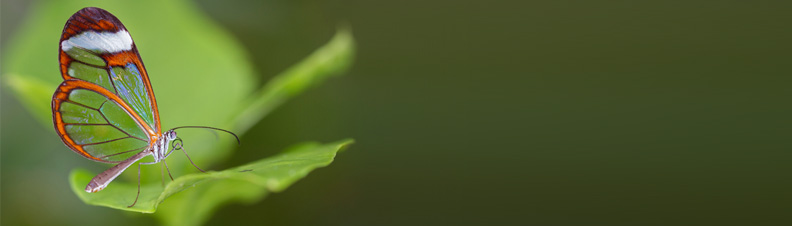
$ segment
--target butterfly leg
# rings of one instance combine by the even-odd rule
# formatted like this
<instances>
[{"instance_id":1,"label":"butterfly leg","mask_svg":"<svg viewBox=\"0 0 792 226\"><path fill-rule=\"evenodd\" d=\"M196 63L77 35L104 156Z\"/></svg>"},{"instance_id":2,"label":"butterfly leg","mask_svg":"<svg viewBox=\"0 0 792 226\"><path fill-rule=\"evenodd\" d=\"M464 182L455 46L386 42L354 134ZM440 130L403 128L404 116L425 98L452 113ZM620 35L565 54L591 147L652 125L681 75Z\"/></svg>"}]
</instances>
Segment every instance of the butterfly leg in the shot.
<instances>
[{"instance_id":1,"label":"butterfly leg","mask_svg":"<svg viewBox=\"0 0 792 226\"><path fill-rule=\"evenodd\" d=\"M168 172L169 176L172 181L174 180L170 172L166 162L165 161L164 159L162 162L164 164L165 168Z\"/></svg>"},{"instance_id":2,"label":"butterfly leg","mask_svg":"<svg viewBox=\"0 0 792 226\"><path fill-rule=\"evenodd\" d=\"M133 207L135 205L139 198L141 186L141 165L146 164L144 165L149 165L157 163L155 162L142 162L138 163L138 187L136 197L134 203L127 207L129 208Z\"/></svg>"},{"instance_id":3,"label":"butterfly leg","mask_svg":"<svg viewBox=\"0 0 792 226\"><path fill-rule=\"evenodd\" d=\"M194 163L186 152L184 148L182 147L184 146L180 146L179 149L181 149L187 157L191 164L195 167L200 171L204 173L205 173L207 172L203 170L196 165Z\"/></svg>"},{"instance_id":4,"label":"butterfly leg","mask_svg":"<svg viewBox=\"0 0 792 226\"><path fill-rule=\"evenodd\" d=\"M161 166L161 184L164 188L165 187L164 178L164 167L162 163Z\"/></svg>"},{"instance_id":5,"label":"butterfly leg","mask_svg":"<svg viewBox=\"0 0 792 226\"><path fill-rule=\"evenodd\" d=\"M166 170L167 169L168 174L172 182L174 180L164 159L160 162L162 162L161 167L161 178L162 186L165 187L164 177L164 173Z\"/></svg>"},{"instance_id":6,"label":"butterfly leg","mask_svg":"<svg viewBox=\"0 0 792 226\"><path fill-rule=\"evenodd\" d=\"M142 163L139 163L138 166L138 187L137 194L135 200L132 204L127 207L130 208L134 206L138 200L140 192L140 187L141 171L141 167Z\"/></svg>"}]
</instances>

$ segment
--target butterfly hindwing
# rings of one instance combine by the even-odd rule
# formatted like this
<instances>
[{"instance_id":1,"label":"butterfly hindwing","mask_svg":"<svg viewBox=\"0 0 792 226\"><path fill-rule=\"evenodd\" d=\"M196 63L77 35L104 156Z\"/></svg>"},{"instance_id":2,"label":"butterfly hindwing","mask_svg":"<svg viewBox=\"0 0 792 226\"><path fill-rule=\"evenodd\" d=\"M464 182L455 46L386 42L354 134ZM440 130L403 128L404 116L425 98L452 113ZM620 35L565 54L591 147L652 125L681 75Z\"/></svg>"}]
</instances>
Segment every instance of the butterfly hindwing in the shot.
<instances>
[{"instance_id":1,"label":"butterfly hindwing","mask_svg":"<svg viewBox=\"0 0 792 226\"><path fill-rule=\"evenodd\" d=\"M94 84L79 80L67 80L58 87L53 98L53 114L56 130L63 140L70 148L88 158L103 162L119 162L133 155L149 146L150 139L142 126L138 125L137 120L127 113L123 105L116 102L121 101L119 97L102 95L102 92L110 92L105 89Z\"/></svg>"}]
</instances>

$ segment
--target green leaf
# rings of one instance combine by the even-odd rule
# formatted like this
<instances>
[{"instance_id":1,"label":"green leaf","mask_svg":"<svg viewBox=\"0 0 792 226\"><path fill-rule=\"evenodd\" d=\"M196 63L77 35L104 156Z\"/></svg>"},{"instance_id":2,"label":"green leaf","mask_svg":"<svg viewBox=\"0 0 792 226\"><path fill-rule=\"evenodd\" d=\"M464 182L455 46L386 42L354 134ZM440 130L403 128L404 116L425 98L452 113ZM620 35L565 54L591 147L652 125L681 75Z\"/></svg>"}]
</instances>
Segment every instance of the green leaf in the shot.
<instances>
[{"instance_id":1,"label":"green leaf","mask_svg":"<svg viewBox=\"0 0 792 226\"><path fill-rule=\"evenodd\" d=\"M142 186L138 203L133 207L127 208L134 200L138 184L125 182L115 181L102 191L95 193L87 193L83 189L96 174L80 169L72 171L70 179L72 189L82 201L88 204L144 213L154 213L162 201L182 191L188 191L183 196L171 202L171 207L184 207L162 209L157 216L165 223L188 225L203 222L220 203L230 199L238 199L244 201L253 201L261 199L269 192L281 192L298 180L304 177L312 170L329 165L334 159L337 153L354 142L348 139L327 144L312 143L306 143L295 146L277 155L244 165L221 171L211 171L207 173L197 173L185 175L168 182L164 189L159 183L149 184ZM136 167L132 166L127 171L137 171Z\"/></svg>"}]
</instances>

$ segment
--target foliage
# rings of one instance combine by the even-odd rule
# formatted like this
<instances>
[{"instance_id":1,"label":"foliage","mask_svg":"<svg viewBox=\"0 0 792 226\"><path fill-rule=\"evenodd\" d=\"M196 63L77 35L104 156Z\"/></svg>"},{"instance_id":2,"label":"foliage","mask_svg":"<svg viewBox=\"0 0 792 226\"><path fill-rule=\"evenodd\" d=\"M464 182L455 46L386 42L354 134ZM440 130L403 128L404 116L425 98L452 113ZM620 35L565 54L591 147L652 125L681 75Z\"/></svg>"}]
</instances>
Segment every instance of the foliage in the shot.
<instances>
[{"instance_id":1,"label":"foliage","mask_svg":"<svg viewBox=\"0 0 792 226\"><path fill-rule=\"evenodd\" d=\"M184 125L203 125L229 129L241 134L282 103L328 77L341 74L351 66L354 53L354 43L350 30L342 27L330 41L302 61L273 78L260 89L254 87L256 77L242 47L225 31L211 21L188 1L103 1L90 5L106 9L115 15L126 25L137 45L149 74L158 101L163 129ZM127 181L117 179L101 192L88 194L81 189L95 173L79 170L72 171L71 182L77 195L88 204L106 206L124 210L151 213L168 197L166 214L155 214L166 224L201 224L218 205L234 200L250 202L263 198L268 191L281 191L313 169L330 164L337 151L352 142L346 140L322 145L311 143L299 145L287 152L243 166L217 172L187 174L195 171L184 158L168 158L168 164L176 179L163 188L160 181L159 167L143 167L143 182L140 200L134 208L126 208L134 197L137 176L134 164L123 176ZM51 127L50 99L61 79L56 62L57 41L66 19L79 9L87 6L78 0L42 2L34 6L28 21L9 44L3 63L3 82L43 125ZM231 139L219 139L209 133L180 133L193 160L203 165L211 165L229 156L236 145ZM185 219L195 215L203 218Z\"/></svg>"}]
</instances>

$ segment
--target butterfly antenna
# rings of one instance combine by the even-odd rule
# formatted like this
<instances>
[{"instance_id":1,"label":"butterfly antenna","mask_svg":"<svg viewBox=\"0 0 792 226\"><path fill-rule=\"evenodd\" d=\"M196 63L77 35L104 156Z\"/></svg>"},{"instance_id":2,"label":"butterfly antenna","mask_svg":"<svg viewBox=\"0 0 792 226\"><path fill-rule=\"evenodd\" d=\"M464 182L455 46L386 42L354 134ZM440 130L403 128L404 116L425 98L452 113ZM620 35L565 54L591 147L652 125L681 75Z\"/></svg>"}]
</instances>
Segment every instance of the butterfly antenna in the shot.
<instances>
[{"instance_id":1,"label":"butterfly antenna","mask_svg":"<svg viewBox=\"0 0 792 226\"><path fill-rule=\"evenodd\" d=\"M181 127L176 127L171 129L171 130L175 130L185 128L199 128L215 130L225 132L230 134L235 137L236 141L237 141L238 145L242 145L241 144L239 137L234 133L230 131L223 129L205 126L179 126Z\"/></svg>"}]
</instances>

